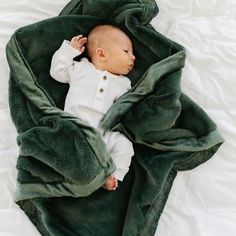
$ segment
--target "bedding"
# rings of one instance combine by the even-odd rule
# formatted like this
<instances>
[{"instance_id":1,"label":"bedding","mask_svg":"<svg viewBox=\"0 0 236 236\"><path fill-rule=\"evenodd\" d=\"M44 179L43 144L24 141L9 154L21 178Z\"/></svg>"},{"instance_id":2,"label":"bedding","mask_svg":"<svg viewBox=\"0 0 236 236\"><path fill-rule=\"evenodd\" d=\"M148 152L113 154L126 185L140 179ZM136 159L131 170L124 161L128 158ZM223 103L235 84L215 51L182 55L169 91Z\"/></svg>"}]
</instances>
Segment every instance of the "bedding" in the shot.
<instances>
[{"instance_id":1,"label":"bedding","mask_svg":"<svg viewBox=\"0 0 236 236\"><path fill-rule=\"evenodd\" d=\"M211 179L213 177L208 175L207 175L209 166L209 162L213 163L213 160L212 160L198 168L190 171L188 175L188 173L189 172L178 172L178 175L175 181L169 198L167 202L167 205L165 209L156 232L157 235L176 235L176 227L178 230L178 224L179 226L179 231L177 232L181 232L177 235L189 235L188 232L190 232L192 236L193 232L198 232L199 233L195 235L201 235L199 232L203 233L202 235L207 235L207 232L211 232L208 230L215 230L215 227L204 228L205 222L201 221L202 225L200 225L198 229L196 224L191 224L191 220L193 217L197 217L200 215L199 214L203 215L205 213L204 212L203 208L201 213L201 208L197 209L194 213L197 213L192 215L191 214L189 218L183 217L185 216L183 213L182 226L180 225L179 224L181 216L181 210L185 210L185 205L182 203L188 204L192 203L191 204L193 205L188 205L188 210L194 210L194 204L193 200L198 197L202 197L196 205L200 203L204 204L205 203L200 200L204 199L204 196L211 196L209 192L204 191L204 194L198 194L198 191L195 195L194 192L194 187L190 186L190 185L186 186L186 180L191 181L191 178L187 178L192 176L193 176L193 173L197 173L197 169L202 168L204 169L204 165L205 167L206 175L207 179ZM18 151L16 146L15 143L16 132L10 121L9 112L6 97L3 101L3 107L4 108L5 105L5 114L3 109L3 116L6 126L3 121L1 128L3 127L4 129L2 133L6 133L10 134L7 141L6 142L4 138L0 141L4 141L2 145L3 155L9 154L8 155L12 159L8 158L4 163L4 161L6 158L2 160L3 166L3 175L6 181L3 181L7 184L2 186L6 186L5 190L7 189L8 191L2 191L7 193L7 196L5 198L6 205L5 206L7 205L9 206L6 212L3 211L3 216L6 223L6 227L2 229L3 236L5 232L14 234L19 235L22 233L22 235L26 235L27 232L29 236L30 235L36 235L38 234L34 227L32 225L19 208L15 204L13 199L15 188L15 184L16 172L14 167L16 162L16 158ZM170 227L166 228L163 226L167 225L168 221L168 204L172 200L175 205L175 211L177 207L179 211L178 214L177 219L173 219L172 216L176 214L176 212L172 211L171 219L169 219L169 223L172 225L175 221L175 228L171 233L171 231ZM7 213L11 213L17 215L19 220L16 222L19 222L18 231L17 229L13 229L12 231L7 232L8 228L7 227L8 223L10 223L10 217L7 218ZM183 77L185 74L186 78L187 79L183 80L182 81L183 87L186 86L186 92L191 95L195 95L191 93L191 89L188 90L188 86L189 81L186 82L186 85L184 83L185 80L189 80L189 76L192 75L193 78L198 78L197 70L195 70L191 67L189 70L189 74L186 74L185 70L189 69L188 68L184 69L183 74L184 72ZM225 218L230 220L225 220L224 219L224 224L219 224L218 228L223 230L220 232L223 232L225 223L225 221L229 223L227 228L228 232L231 232L233 236L233 230L234 230L232 225L230 223L231 218L233 221L233 218L234 214L232 213L231 217L227 217ZM107 127L112 126L112 122L110 121L112 121L118 116L112 117L114 113L113 111L108 117L107 115L107 123L104 122L104 125L107 125ZM45 12L49 14L45 17L46 19L50 15L50 16L54 16L57 14L55 13L51 15L47 11L51 8L48 8L48 3L42 2L38 5L42 4L42 7L45 3ZM141 137L143 138L145 134L141 132L144 130L140 129L135 135L135 140L137 141ZM3 45L5 45L10 36L14 29L15 29L23 25L19 25L19 26L14 28L8 35ZM199 64L203 66L199 68L204 72L204 68L206 73L202 73L208 75L206 74L210 72L203 65L204 64ZM132 116L125 116L126 122L130 122L131 125L132 123ZM208 211L205 215L206 219L211 220L212 220L210 211ZM189 197L189 192L185 192L190 190L192 190L193 194L193 199L191 199L188 203ZM1 81L2 84L3 82L3 86L7 87L8 78L6 75L5 80ZM128 101L128 103L130 98L134 98L135 96L132 97L128 96L119 102L121 103L125 101ZM161 29L168 30L165 27L165 21L161 21L163 22L159 23L164 25L160 26L159 25L161 31ZM181 191L177 192L172 192L175 191L175 186L177 183L177 187L180 187ZM4 57L6 71L5 72L5 76L9 70L6 63L5 58ZM174 31L176 30L174 27L173 32L173 39L177 34L178 36L178 32ZM217 116L214 116L214 111L212 115L214 119L219 116L217 115L222 113L216 111ZM134 90L134 92L139 92L139 83ZM202 86L202 90L196 92L198 93L196 94L201 93L201 95L205 94ZM162 4L164 9L171 6L168 5L168 2L166 6L163 2ZM34 9L36 13L38 8L34 5L33 9L29 8L31 11ZM232 189L232 191L231 195L227 194L229 200L231 196L233 196L234 191ZM168 32L171 32L171 29L168 29L170 31L162 32L169 37ZM157 18L156 22L156 26L158 30L159 19ZM217 219L220 219L228 212L226 210L225 214L223 212L222 215ZM46 206L49 202L45 201L47 202L44 202L45 206L41 204L42 208ZM182 28L181 21L184 19L179 19L180 28ZM118 124L116 128L122 128L123 126ZM145 137L148 138L156 138L154 134L153 136ZM183 100L185 99L189 100L184 96L180 98ZM192 45L189 49L187 47L187 52L192 50L191 49ZM65 1L62 5L61 3L61 9L65 5ZM192 70L197 74L192 74L191 75ZM161 8L160 3L158 1L158 4L161 10ZM9 178L7 178L7 174L5 173L9 173ZM135 129L135 127L130 127L130 128L132 132L132 128ZM199 178L200 180L202 177L200 173ZM117 103L116 107L119 107L119 103ZM22 225L25 225L24 229L22 229ZM199 101L198 97L197 96L198 104L201 100ZM188 30L187 26L185 27L186 31ZM142 82L145 84L145 78ZM189 36L189 34L186 34L185 37ZM197 185L197 181L193 184ZM157 147L151 146L152 148L156 148ZM23 7L25 3L23 0ZM179 15L175 17L178 19ZM170 197L173 195L174 199ZM200 217L199 216L199 220L201 218L202 221L202 217ZM195 79L192 83L196 82ZM218 95L217 97L223 98ZM224 187L225 189L225 185L221 187L223 188ZM152 21L155 23L155 19ZM197 52L201 54L200 52L196 50ZM10 141L11 145L8 145ZM141 154L141 152L143 150L139 150ZM220 159L220 162L222 162L222 159ZM37 199L35 203L36 205L37 203ZM177 26L176 28L179 29L177 24ZM186 48L187 44L186 42L186 46L184 45ZM230 71L230 67L229 67L229 73ZM208 189L210 184L208 184ZM11 204L6 204L9 202ZM183 225L187 227L184 228ZM14 7L11 9L14 10ZM177 23L178 21L174 23L178 24ZM214 106L217 107L217 104ZM179 198L179 203L178 200L178 196ZM164 215L167 214L167 217ZM27 11L27 7L25 10ZM173 17L175 16L173 13ZM169 23L170 26L171 24L172 23ZM204 59L204 55L202 55L203 57ZM222 131L224 130L222 127ZM191 184L191 182L187 182L189 183ZM125 187L129 188L129 186ZM181 204L181 208L179 207ZM171 206L169 209L171 210ZM19 5L18 8L16 9L19 9ZM186 22L189 22L189 18L188 21ZM158 212L157 210L156 215ZM183 36L182 33L181 36ZM184 39L183 42L185 42ZM126 132L125 129L124 132ZM129 184L129 182L126 183ZM214 208L217 209L217 207ZM187 223L190 222L190 224ZM198 231L196 229L197 227ZM4 3L3 6L4 8ZM7 5L6 8L7 10ZM165 19L166 15L164 18ZM194 51L193 54L194 56ZM187 63L186 66L187 68ZM196 87L195 85L194 88ZM203 103L202 106L204 105ZM146 149L145 152L147 151ZM137 159L139 158L138 156ZM229 193L231 192L226 192ZM4 209L4 205L3 208Z\"/></svg>"}]
</instances>

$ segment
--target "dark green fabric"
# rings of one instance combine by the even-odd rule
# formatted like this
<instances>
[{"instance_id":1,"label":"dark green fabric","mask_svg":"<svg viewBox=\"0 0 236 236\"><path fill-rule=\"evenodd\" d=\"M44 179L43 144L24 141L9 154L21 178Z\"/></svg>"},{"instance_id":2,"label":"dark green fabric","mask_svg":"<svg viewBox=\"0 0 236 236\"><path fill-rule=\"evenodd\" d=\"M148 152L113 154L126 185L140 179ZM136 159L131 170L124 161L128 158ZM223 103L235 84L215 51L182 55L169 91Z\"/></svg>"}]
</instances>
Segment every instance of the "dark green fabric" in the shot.
<instances>
[{"instance_id":1,"label":"dark green fabric","mask_svg":"<svg viewBox=\"0 0 236 236\"><path fill-rule=\"evenodd\" d=\"M9 100L12 118L19 134L17 140L20 150L17 166L18 172L17 202L43 235L66 236L132 236L136 235L149 236L154 234L177 171L192 169L212 157L224 140L218 132L215 124L201 108L180 90L181 71L184 66L185 56L184 48L154 30L149 21L159 12L154 0L127 0L111 1L73 0L65 7L59 16L20 28L14 33L7 46L7 57L11 71L9 86ZM117 190L110 192L100 188L108 175L114 171L115 166L98 132L84 122L62 111L68 86L57 82L50 77L49 72L51 58L64 39L69 39L77 33L86 35L94 26L105 22L117 24L125 30L133 42L136 59L134 70L128 75L132 83L132 89L115 102L102 121L102 126L107 130L117 130L125 134L134 144L135 155L129 172Z\"/></svg>"}]
</instances>

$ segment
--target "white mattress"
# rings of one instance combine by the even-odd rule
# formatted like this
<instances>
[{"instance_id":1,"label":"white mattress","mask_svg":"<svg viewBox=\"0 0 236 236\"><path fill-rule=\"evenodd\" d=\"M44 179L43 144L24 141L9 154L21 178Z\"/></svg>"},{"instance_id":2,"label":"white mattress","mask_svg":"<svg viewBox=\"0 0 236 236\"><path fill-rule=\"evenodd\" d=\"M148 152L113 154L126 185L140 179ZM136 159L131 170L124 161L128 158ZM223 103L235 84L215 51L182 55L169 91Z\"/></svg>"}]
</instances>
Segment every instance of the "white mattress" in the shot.
<instances>
[{"instance_id":1,"label":"white mattress","mask_svg":"<svg viewBox=\"0 0 236 236\"><path fill-rule=\"evenodd\" d=\"M226 141L214 157L202 165L190 171L179 172L162 215L155 236L236 236L236 160L235 156L236 128L236 42L236 0L157 0L160 10L159 14L152 22L153 26L161 33L186 47L187 51L186 65L183 71L182 82L182 90L198 103L212 118L216 122L221 133ZM0 0L0 128L0 236L35 236L40 235L30 221L14 202L14 193L16 186L16 171L15 167L18 150L16 143L16 131L10 117L8 103L8 85L9 69L5 55L5 46L10 37L17 28L50 17L56 16L69 0L50 1L46 0L22 0L12 1Z\"/></svg>"}]
</instances>

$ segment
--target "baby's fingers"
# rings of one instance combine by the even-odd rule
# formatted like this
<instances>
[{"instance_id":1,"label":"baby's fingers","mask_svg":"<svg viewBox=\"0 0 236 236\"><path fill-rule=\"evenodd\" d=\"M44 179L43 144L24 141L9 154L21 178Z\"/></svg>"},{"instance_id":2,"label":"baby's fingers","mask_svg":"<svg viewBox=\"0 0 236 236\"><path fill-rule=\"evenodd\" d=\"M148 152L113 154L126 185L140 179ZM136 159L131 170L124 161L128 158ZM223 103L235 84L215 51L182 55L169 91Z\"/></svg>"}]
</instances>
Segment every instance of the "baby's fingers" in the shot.
<instances>
[{"instance_id":1,"label":"baby's fingers","mask_svg":"<svg viewBox=\"0 0 236 236\"><path fill-rule=\"evenodd\" d=\"M71 39L74 41L80 41L83 40L81 41L87 40L87 37L83 37L83 35L77 35L79 36L75 36Z\"/></svg>"},{"instance_id":2,"label":"baby's fingers","mask_svg":"<svg viewBox=\"0 0 236 236\"><path fill-rule=\"evenodd\" d=\"M78 40L78 41L81 46L87 43L87 37L83 37Z\"/></svg>"},{"instance_id":3,"label":"baby's fingers","mask_svg":"<svg viewBox=\"0 0 236 236\"><path fill-rule=\"evenodd\" d=\"M83 35L77 35L79 36L75 36L72 38L70 43L72 47L75 47L73 48L78 49L81 53L85 51L85 47L84 46L87 42L87 37L83 37Z\"/></svg>"},{"instance_id":4,"label":"baby's fingers","mask_svg":"<svg viewBox=\"0 0 236 236\"><path fill-rule=\"evenodd\" d=\"M76 36L75 36L71 39L74 41L78 41L81 37L82 39L83 35L78 35Z\"/></svg>"},{"instance_id":5,"label":"baby's fingers","mask_svg":"<svg viewBox=\"0 0 236 236\"><path fill-rule=\"evenodd\" d=\"M80 48L80 52L83 53L85 51L85 47L84 46Z\"/></svg>"}]
</instances>

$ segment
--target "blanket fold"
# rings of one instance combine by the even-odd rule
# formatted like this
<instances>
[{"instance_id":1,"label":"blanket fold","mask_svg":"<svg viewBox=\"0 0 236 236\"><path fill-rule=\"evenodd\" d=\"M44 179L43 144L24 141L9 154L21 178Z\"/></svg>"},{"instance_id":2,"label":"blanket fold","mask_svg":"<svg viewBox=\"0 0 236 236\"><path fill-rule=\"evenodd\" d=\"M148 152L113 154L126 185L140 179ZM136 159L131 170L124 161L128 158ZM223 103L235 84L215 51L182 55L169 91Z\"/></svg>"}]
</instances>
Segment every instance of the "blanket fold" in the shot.
<instances>
[{"instance_id":1,"label":"blanket fold","mask_svg":"<svg viewBox=\"0 0 236 236\"><path fill-rule=\"evenodd\" d=\"M166 202L172 185L178 171L192 169L211 158L223 142L215 124L199 106L181 91L180 81L186 55L184 48L156 31L150 24L151 19L158 13L158 8L154 0L132 0L110 1L72 0L62 11L59 16L20 28L13 35L7 45L7 57L10 68L9 93L9 101L12 119L19 133L17 140L20 152L17 163L18 172L16 201L43 235L64 236L78 235L87 236L132 236L137 235L141 236L154 235L157 224ZM64 39L68 39L77 34L87 35L94 26L106 22L118 25L132 38L136 60L134 70L128 75L132 84L132 89L117 100L109 110L102 121L102 127L106 130L118 131L124 134L133 142L135 152L130 170L116 191L109 192L100 188L107 177L115 170L115 166L98 131L83 121L63 111L65 98L69 85L59 83L50 77L49 72L51 57Z\"/></svg>"}]
</instances>

